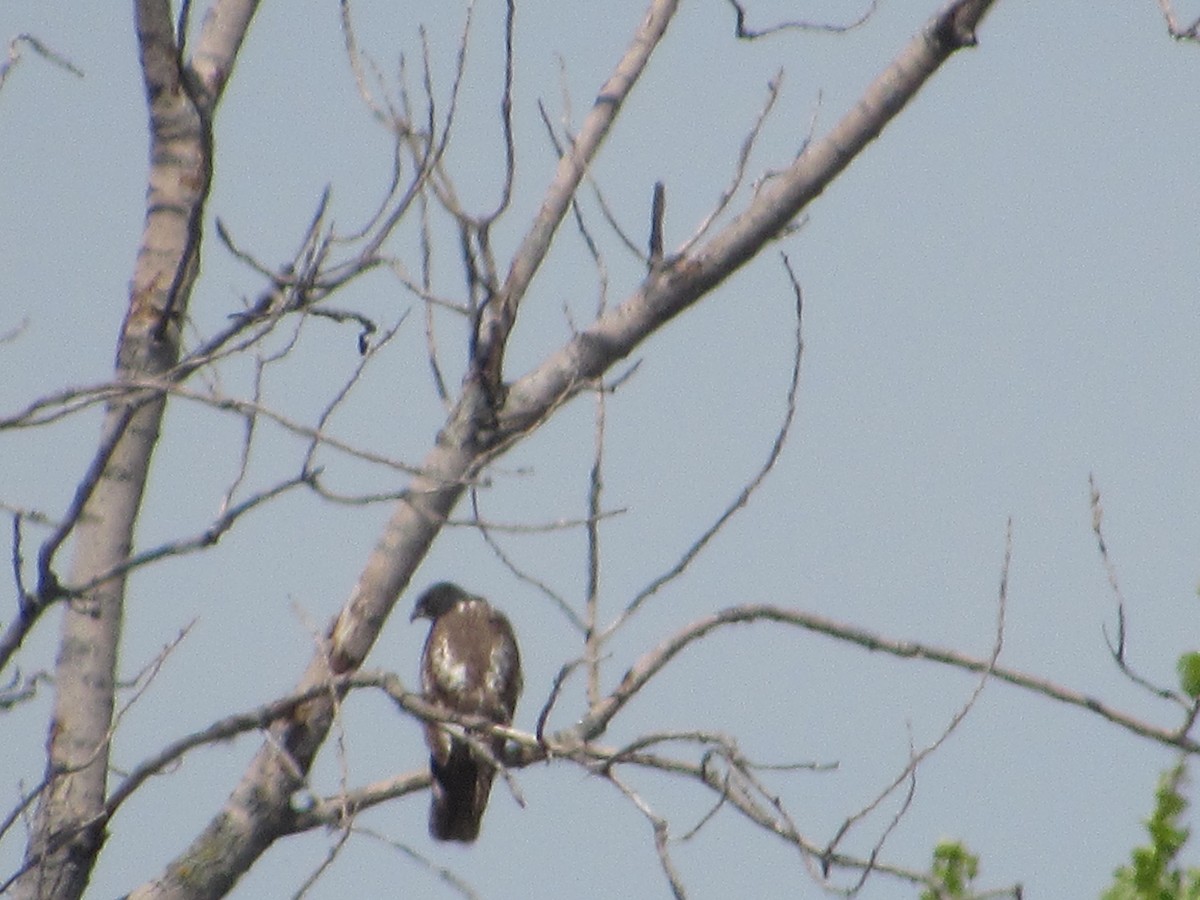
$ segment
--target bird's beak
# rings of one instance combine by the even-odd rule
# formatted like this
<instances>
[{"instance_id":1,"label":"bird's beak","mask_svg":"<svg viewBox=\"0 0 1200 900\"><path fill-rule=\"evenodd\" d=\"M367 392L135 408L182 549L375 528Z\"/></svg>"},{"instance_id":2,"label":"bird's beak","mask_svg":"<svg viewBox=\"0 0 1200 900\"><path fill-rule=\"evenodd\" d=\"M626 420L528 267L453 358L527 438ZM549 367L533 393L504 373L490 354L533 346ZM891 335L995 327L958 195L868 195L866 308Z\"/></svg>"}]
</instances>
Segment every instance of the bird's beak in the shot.
<instances>
[{"instance_id":1,"label":"bird's beak","mask_svg":"<svg viewBox=\"0 0 1200 900\"><path fill-rule=\"evenodd\" d=\"M424 617L424 614L420 606L415 608L410 616L410 623L414 622L418 619Z\"/></svg>"}]
</instances>

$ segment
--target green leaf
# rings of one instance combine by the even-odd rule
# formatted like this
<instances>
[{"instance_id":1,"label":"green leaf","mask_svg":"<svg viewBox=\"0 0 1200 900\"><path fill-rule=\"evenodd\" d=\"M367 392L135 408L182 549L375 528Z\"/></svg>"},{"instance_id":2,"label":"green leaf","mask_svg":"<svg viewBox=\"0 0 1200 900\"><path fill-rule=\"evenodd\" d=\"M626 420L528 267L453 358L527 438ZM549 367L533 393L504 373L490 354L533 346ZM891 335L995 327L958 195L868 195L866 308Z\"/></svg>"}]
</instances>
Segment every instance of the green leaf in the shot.
<instances>
[{"instance_id":1,"label":"green leaf","mask_svg":"<svg viewBox=\"0 0 1200 900\"><path fill-rule=\"evenodd\" d=\"M941 840L934 848L932 866L930 872L933 888L921 892L921 900L936 900L936 898L948 898L954 900L968 897L967 892L978 873L979 860L961 841Z\"/></svg>"},{"instance_id":2,"label":"green leaf","mask_svg":"<svg viewBox=\"0 0 1200 900\"><path fill-rule=\"evenodd\" d=\"M1200 900L1200 870L1192 868L1184 869L1177 864L1176 858L1189 838L1189 830L1179 822L1187 806L1187 801L1182 792L1186 773L1184 763L1180 763L1162 774L1155 795L1155 808L1145 824L1150 840L1149 845L1135 848L1131 854L1131 865L1126 865L1114 871L1114 883L1102 896L1102 900ZM1182 679L1184 666L1181 658L1180 667Z\"/></svg>"},{"instance_id":3,"label":"green leaf","mask_svg":"<svg viewBox=\"0 0 1200 900\"><path fill-rule=\"evenodd\" d=\"M1177 662L1177 671L1179 675L1181 688L1186 695L1193 698L1200 697L1200 652L1190 652L1181 655Z\"/></svg>"}]
</instances>

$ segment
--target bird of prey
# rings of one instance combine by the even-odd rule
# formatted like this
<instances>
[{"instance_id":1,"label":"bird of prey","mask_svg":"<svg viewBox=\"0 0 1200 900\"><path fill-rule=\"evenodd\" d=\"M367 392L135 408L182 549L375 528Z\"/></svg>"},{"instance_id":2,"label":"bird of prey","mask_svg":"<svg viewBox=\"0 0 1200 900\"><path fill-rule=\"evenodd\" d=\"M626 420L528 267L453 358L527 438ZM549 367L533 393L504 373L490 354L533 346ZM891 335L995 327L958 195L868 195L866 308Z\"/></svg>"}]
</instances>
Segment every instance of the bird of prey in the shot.
<instances>
[{"instance_id":1,"label":"bird of prey","mask_svg":"<svg viewBox=\"0 0 1200 900\"><path fill-rule=\"evenodd\" d=\"M519 652L513 630L507 618L486 601L449 582L440 582L427 589L418 600L409 621L426 618L432 623L421 657L421 682L426 701L465 715L480 716L498 724L510 725L522 686ZM495 766L463 740L454 737L436 723L425 724L433 788L428 828L434 839L471 842L477 838L495 773ZM484 740L495 758L503 754L504 738L491 737Z\"/></svg>"}]
</instances>

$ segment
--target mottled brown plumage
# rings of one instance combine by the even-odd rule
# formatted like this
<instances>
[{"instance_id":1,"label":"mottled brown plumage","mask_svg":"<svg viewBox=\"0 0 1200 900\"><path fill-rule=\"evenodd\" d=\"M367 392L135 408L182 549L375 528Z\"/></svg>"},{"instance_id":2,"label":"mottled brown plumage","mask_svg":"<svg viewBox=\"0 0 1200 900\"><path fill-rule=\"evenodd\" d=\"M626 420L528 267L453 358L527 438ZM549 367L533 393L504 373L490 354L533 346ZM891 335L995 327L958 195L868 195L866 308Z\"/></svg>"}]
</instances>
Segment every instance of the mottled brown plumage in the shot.
<instances>
[{"instance_id":1,"label":"mottled brown plumage","mask_svg":"<svg viewBox=\"0 0 1200 900\"><path fill-rule=\"evenodd\" d=\"M432 625L421 658L421 683L427 701L466 715L482 716L498 724L510 725L522 686L519 652L513 630L506 617L480 597L471 595L452 583L442 582L431 586L418 600L410 619L429 618ZM496 768L462 740L453 738L444 728L428 723L425 728L432 779L432 795L429 822L430 835L439 840L473 841L477 838ZM505 739L494 737L487 740L494 757L502 755Z\"/></svg>"}]
</instances>

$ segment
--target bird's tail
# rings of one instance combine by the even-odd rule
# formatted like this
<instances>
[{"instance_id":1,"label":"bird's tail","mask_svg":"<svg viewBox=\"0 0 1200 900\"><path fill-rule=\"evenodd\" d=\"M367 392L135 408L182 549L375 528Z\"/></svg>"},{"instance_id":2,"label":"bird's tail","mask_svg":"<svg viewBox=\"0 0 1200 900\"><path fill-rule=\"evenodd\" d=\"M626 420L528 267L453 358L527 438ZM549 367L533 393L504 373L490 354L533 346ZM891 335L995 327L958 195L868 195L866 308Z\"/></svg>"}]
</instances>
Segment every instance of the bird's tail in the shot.
<instances>
[{"instance_id":1,"label":"bird's tail","mask_svg":"<svg viewBox=\"0 0 1200 900\"><path fill-rule=\"evenodd\" d=\"M467 744L455 740L445 765L431 757L432 793L429 821L429 832L436 840L472 842L478 837L482 817L486 807L495 771L491 764L475 756Z\"/></svg>"}]
</instances>

